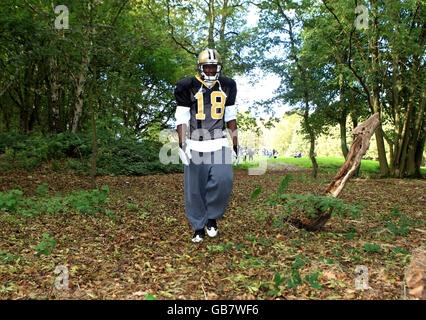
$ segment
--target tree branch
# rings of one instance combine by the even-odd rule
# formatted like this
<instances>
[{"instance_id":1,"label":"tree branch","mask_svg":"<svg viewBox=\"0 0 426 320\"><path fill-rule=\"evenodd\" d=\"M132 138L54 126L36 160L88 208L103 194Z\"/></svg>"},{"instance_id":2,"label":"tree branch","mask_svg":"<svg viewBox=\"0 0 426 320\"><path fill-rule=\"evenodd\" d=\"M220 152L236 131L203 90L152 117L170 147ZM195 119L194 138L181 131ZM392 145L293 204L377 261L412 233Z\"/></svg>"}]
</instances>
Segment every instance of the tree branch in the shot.
<instances>
[{"instance_id":1,"label":"tree branch","mask_svg":"<svg viewBox=\"0 0 426 320\"><path fill-rule=\"evenodd\" d=\"M113 20L112 25L113 26L114 26L117 20L125 6L127 4L129 0L123 0L123 2L117 14Z\"/></svg>"}]
</instances>

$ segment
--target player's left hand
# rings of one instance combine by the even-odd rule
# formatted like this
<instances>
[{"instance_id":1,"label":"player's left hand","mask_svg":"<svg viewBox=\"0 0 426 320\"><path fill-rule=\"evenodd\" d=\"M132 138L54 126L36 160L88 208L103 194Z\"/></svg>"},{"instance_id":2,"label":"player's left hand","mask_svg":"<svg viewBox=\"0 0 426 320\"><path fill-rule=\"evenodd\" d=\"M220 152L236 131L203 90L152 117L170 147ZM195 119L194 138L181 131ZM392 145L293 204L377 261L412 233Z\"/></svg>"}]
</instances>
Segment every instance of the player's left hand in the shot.
<instances>
[{"instance_id":1,"label":"player's left hand","mask_svg":"<svg viewBox=\"0 0 426 320\"><path fill-rule=\"evenodd\" d=\"M185 144L179 143L179 156L183 164L188 166L190 162L191 157L190 152L187 145Z\"/></svg>"}]
</instances>

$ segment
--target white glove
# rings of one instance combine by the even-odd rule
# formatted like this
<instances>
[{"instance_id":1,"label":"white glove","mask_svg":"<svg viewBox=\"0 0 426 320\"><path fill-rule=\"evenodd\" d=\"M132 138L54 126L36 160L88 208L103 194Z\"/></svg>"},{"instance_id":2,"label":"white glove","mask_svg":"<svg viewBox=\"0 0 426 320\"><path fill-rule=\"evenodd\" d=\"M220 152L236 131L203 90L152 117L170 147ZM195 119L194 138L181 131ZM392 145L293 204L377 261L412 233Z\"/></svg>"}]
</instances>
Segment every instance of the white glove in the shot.
<instances>
[{"instance_id":1,"label":"white glove","mask_svg":"<svg viewBox=\"0 0 426 320\"><path fill-rule=\"evenodd\" d=\"M239 156L238 147L237 150L237 154L235 151L235 147L233 150L233 164L234 166L238 166L239 160Z\"/></svg>"},{"instance_id":2,"label":"white glove","mask_svg":"<svg viewBox=\"0 0 426 320\"><path fill-rule=\"evenodd\" d=\"M187 145L183 146L182 144L179 144L179 156L181 160L184 165L189 165L191 157L191 154L189 149Z\"/></svg>"}]
</instances>

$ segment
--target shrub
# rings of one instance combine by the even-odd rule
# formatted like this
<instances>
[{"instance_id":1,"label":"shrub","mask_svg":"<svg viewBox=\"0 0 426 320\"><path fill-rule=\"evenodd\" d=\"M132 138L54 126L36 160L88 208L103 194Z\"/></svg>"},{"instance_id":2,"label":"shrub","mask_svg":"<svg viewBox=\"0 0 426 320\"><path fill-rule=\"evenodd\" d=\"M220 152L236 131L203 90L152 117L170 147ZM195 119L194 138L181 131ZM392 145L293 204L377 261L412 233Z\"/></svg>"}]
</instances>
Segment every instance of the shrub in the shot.
<instances>
[{"instance_id":1,"label":"shrub","mask_svg":"<svg viewBox=\"0 0 426 320\"><path fill-rule=\"evenodd\" d=\"M52 161L52 168L57 171L61 169L55 160L65 159L65 169L70 169L79 173L88 175L90 171L93 146L91 133L80 133L74 134L67 132L57 134L51 134L44 136L36 135L32 136L12 133L0 133L0 153L4 153L3 158L7 162L1 162L1 167L6 170L15 167L23 167L30 171L45 162ZM98 141L97 175L144 175L156 173L164 173L183 172L183 164L163 165L159 160L158 155L162 145L156 142L144 140L140 141L134 137L128 135L121 137L115 136L113 132L106 130L99 130L97 133Z\"/></svg>"},{"instance_id":2,"label":"shrub","mask_svg":"<svg viewBox=\"0 0 426 320\"><path fill-rule=\"evenodd\" d=\"M319 211L324 212L329 209L330 209L333 215L339 215L344 217L349 216L353 218L359 218L362 212L363 211L356 206L345 204L341 199L330 196L315 195L308 193L307 195L293 194L284 194L280 195L281 202L283 205L283 215L290 215L295 212L303 213L307 219L317 218L317 212Z\"/></svg>"},{"instance_id":3,"label":"shrub","mask_svg":"<svg viewBox=\"0 0 426 320\"><path fill-rule=\"evenodd\" d=\"M0 191L0 210L12 212L16 212L17 211L19 202L22 201L22 196L23 192L19 190L10 190L8 193L4 194Z\"/></svg>"}]
</instances>

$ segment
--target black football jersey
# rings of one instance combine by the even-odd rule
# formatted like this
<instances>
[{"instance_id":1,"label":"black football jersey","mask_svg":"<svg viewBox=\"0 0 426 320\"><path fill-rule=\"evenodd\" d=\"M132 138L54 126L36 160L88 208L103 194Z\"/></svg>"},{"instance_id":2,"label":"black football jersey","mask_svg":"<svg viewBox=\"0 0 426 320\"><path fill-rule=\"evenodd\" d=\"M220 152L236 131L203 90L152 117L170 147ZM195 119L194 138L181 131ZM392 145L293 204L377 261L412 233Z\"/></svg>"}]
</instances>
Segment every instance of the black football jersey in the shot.
<instances>
[{"instance_id":1,"label":"black football jersey","mask_svg":"<svg viewBox=\"0 0 426 320\"><path fill-rule=\"evenodd\" d=\"M214 136L214 132L219 130L221 131L225 129L224 114L226 106L231 106L235 104L237 90L236 86L236 82L232 79L225 77L220 77L210 89L197 77L189 77L181 80L177 83L175 88L174 93L178 106L186 107L190 108L190 116L189 128L190 138L196 140L206 140L223 137L223 135L218 136ZM210 136L206 136L192 135L196 129L204 129L209 132Z\"/></svg>"}]
</instances>

